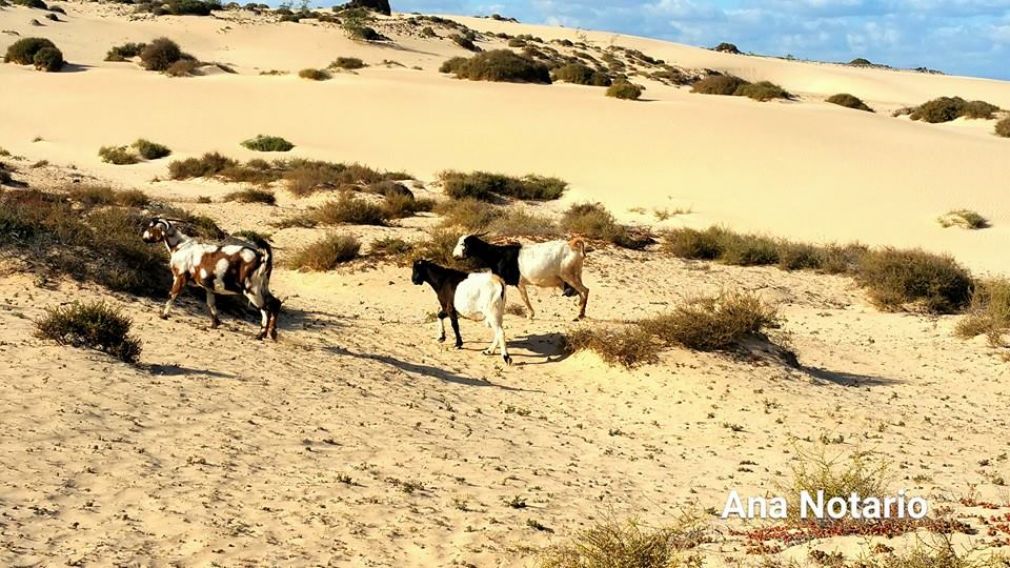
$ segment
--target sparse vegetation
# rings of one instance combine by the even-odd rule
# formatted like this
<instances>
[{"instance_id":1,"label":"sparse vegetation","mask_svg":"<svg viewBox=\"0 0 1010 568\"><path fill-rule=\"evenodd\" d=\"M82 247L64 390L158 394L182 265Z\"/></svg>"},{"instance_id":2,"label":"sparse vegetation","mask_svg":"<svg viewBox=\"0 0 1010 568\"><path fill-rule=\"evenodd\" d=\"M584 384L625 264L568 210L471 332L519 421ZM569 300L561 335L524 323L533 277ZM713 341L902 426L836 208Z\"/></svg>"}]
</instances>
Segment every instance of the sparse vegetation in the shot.
<instances>
[{"instance_id":1,"label":"sparse vegetation","mask_svg":"<svg viewBox=\"0 0 1010 568\"><path fill-rule=\"evenodd\" d=\"M36 56L45 49L57 49L54 43L48 39L42 38L29 37L20 39L9 46L4 57L4 62L25 65L34 65Z\"/></svg>"},{"instance_id":2,"label":"sparse vegetation","mask_svg":"<svg viewBox=\"0 0 1010 568\"><path fill-rule=\"evenodd\" d=\"M760 82L741 85L734 94L736 96L745 96L754 100L764 102L776 99L792 99L794 96L778 85L767 81L760 81Z\"/></svg>"},{"instance_id":3,"label":"sparse vegetation","mask_svg":"<svg viewBox=\"0 0 1010 568\"><path fill-rule=\"evenodd\" d=\"M127 165L139 163L139 159L135 154L131 152L127 146L108 146L100 148L99 155L104 162L116 165Z\"/></svg>"},{"instance_id":4,"label":"sparse vegetation","mask_svg":"<svg viewBox=\"0 0 1010 568\"><path fill-rule=\"evenodd\" d=\"M294 269L314 271L326 271L335 269L339 265L358 258L361 246L360 242L354 236L338 234L331 234L294 252L288 262L288 266Z\"/></svg>"},{"instance_id":5,"label":"sparse vegetation","mask_svg":"<svg viewBox=\"0 0 1010 568\"><path fill-rule=\"evenodd\" d=\"M637 325L644 331L667 346L677 346L700 351L730 351L736 349L745 339L763 336L765 331L779 327L779 317L774 309L764 305L758 297L749 294L728 293L717 297L699 298L677 308L672 313L640 321Z\"/></svg>"},{"instance_id":6,"label":"sparse vegetation","mask_svg":"<svg viewBox=\"0 0 1010 568\"><path fill-rule=\"evenodd\" d=\"M942 216L938 220L941 225L945 228L956 226L972 230L984 229L990 227L990 223L985 217L974 211L965 209L953 210Z\"/></svg>"},{"instance_id":7,"label":"sparse vegetation","mask_svg":"<svg viewBox=\"0 0 1010 568\"><path fill-rule=\"evenodd\" d=\"M330 68L335 68L347 70L355 70L364 68L366 65L361 59L352 57L339 57L330 64Z\"/></svg>"},{"instance_id":8,"label":"sparse vegetation","mask_svg":"<svg viewBox=\"0 0 1010 568\"><path fill-rule=\"evenodd\" d=\"M88 208L99 206L114 205L129 207L147 207L150 203L150 198L140 190L117 191L105 186L74 185L67 190L69 196L73 200Z\"/></svg>"},{"instance_id":9,"label":"sparse vegetation","mask_svg":"<svg viewBox=\"0 0 1010 568\"><path fill-rule=\"evenodd\" d=\"M517 54L510 50L492 50L475 55L471 59L454 58L445 62L439 70L444 73L451 73L462 79L489 81L551 84L550 72L547 66L529 57Z\"/></svg>"},{"instance_id":10,"label":"sparse vegetation","mask_svg":"<svg viewBox=\"0 0 1010 568\"><path fill-rule=\"evenodd\" d=\"M482 49L475 44L472 37L461 34L453 34L448 37L455 43L466 50L474 52L480 52Z\"/></svg>"},{"instance_id":11,"label":"sparse vegetation","mask_svg":"<svg viewBox=\"0 0 1010 568\"><path fill-rule=\"evenodd\" d=\"M146 47L146 43L134 43L130 42L119 46L113 46L108 52L105 61L112 62L122 62L139 56Z\"/></svg>"},{"instance_id":12,"label":"sparse vegetation","mask_svg":"<svg viewBox=\"0 0 1010 568\"><path fill-rule=\"evenodd\" d=\"M890 472L886 461L867 452L856 452L846 455L828 456L825 451L803 451L797 447L797 456L792 468L792 478L781 484L779 489L789 504L788 508L792 515L798 516L800 495L805 491L814 496L819 491L823 491L825 501L836 498L848 499L850 495L857 494L862 499L875 498L882 499L887 495ZM831 522L830 518L819 522Z\"/></svg>"},{"instance_id":13,"label":"sparse vegetation","mask_svg":"<svg viewBox=\"0 0 1010 568\"><path fill-rule=\"evenodd\" d=\"M69 305L47 309L46 316L36 322L36 335L40 338L53 340L59 344L98 350L109 354L127 363L135 363L142 352L141 341L130 336L132 321L117 309L103 302L75 303Z\"/></svg>"},{"instance_id":14,"label":"sparse vegetation","mask_svg":"<svg viewBox=\"0 0 1010 568\"><path fill-rule=\"evenodd\" d=\"M137 139L132 146L143 159L150 160L160 159L171 155L171 150L166 146L143 139Z\"/></svg>"},{"instance_id":15,"label":"sparse vegetation","mask_svg":"<svg viewBox=\"0 0 1010 568\"><path fill-rule=\"evenodd\" d=\"M296 146L282 137L264 135L260 134L253 138L242 142L241 145L250 150L265 152L286 152L291 150Z\"/></svg>"},{"instance_id":16,"label":"sparse vegetation","mask_svg":"<svg viewBox=\"0 0 1010 568\"><path fill-rule=\"evenodd\" d=\"M626 522L606 521L599 522L575 535L569 542L548 548L541 555L536 564L537 568L687 568L701 565L701 556L689 552L708 540L704 526L699 517L692 515L686 515L670 526L659 528L647 528L632 519Z\"/></svg>"},{"instance_id":17,"label":"sparse vegetation","mask_svg":"<svg viewBox=\"0 0 1010 568\"><path fill-rule=\"evenodd\" d=\"M640 86L627 81L622 81L618 81L613 83L606 91L606 96L626 100L638 100L643 92L643 88Z\"/></svg>"},{"instance_id":18,"label":"sparse vegetation","mask_svg":"<svg viewBox=\"0 0 1010 568\"><path fill-rule=\"evenodd\" d=\"M140 53L141 63L146 70L154 71L165 72L175 63L185 58L178 44L168 38L162 37L154 40L143 48Z\"/></svg>"},{"instance_id":19,"label":"sparse vegetation","mask_svg":"<svg viewBox=\"0 0 1010 568\"><path fill-rule=\"evenodd\" d=\"M560 222L561 228L570 234L580 236L584 238L609 242L622 248L641 249L655 242L648 233L636 234L627 227L618 223L610 212L599 203L572 204L564 213Z\"/></svg>"},{"instance_id":20,"label":"sparse vegetation","mask_svg":"<svg viewBox=\"0 0 1010 568\"><path fill-rule=\"evenodd\" d=\"M605 87L610 87L613 81L608 74L598 71L587 65L580 63L570 63L552 70L552 76L553 80L576 84Z\"/></svg>"},{"instance_id":21,"label":"sparse vegetation","mask_svg":"<svg viewBox=\"0 0 1010 568\"><path fill-rule=\"evenodd\" d=\"M309 218L314 222L328 225L345 224L382 226L386 224L389 219L389 215L383 207L370 201L345 194L337 200L327 202L309 214Z\"/></svg>"},{"instance_id":22,"label":"sparse vegetation","mask_svg":"<svg viewBox=\"0 0 1010 568\"><path fill-rule=\"evenodd\" d=\"M276 197L272 191L253 188L230 193L224 196L224 201L228 202L251 203L263 204L272 206L276 204Z\"/></svg>"},{"instance_id":23,"label":"sparse vegetation","mask_svg":"<svg viewBox=\"0 0 1010 568\"><path fill-rule=\"evenodd\" d=\"M586 350L593 351L608 364L618 364L627 368L632 368L645 364L654 364L659 362L660 346L649 333L638 327L632 326L621 330L616 330L601 328L579 328L567 334L564 341L564 348L571 353Z\"/></svg>"},{"instance_id":24,"label":"sparse vegetation","mask_svg":"<svg viewBox=\"0 0 1010 568\"><path fill-rule=\"evenodd\" d=\"M958 323L957 334L961 337L967 339L985 334L990 345L994 347L1006 347L1003 337L1010 331L1010 280L1002 277L979 281L974 288L967 316Z\"/></svg>"},{"instance_id":25,"label":"sparse vegetation","mask_svg":"<svg viewBox=\"0 0 1010 568\"><path fill-rule=\"evenodd\" d=\"M741 86L747 84L747 81L731 75L714 75L698 81L692 86L692 92L696 93L716 95L733 96Z\"/></svg>"},{"instance_id":26,"label":"sparse vegetation","mask_svg":"<svg viewBox=\"0 0 1010 568\"><path fill-rule=\"evenodd\" d=\"M185 58L171 64L165 71L165 74L171 77L190 77L200 74L199 69L202 64L194 59Z\"/></svg>"},{"instance_id":27,"label":"sparse vegetation","mask_svg":"<svg viewBox=\"0 0 1010 568\"><path fill-rule=\"evenodd\" d=\"M1006 138L1010 138L1010 117L1006 117L998 122L995 126L995 135Z\"/></svg>"},{"instance_id":28,"label":"sparse vegetation","mask_svg":"<svg viewBox=\"0 0 1010 568\"><path fill-rule=\"evenodd\" d=\"M299 71L299 77L310 80L318 81L322 81L331 79L331 74L327 71L323 69L306 68Z\"/></svg>"},{"instance_id":29,"label":"sparse vegetation","mask_svg":"<svg viewBox=\"0 0 1010 568\"><path fill-rule=\"evenodd\" d=\"M519 178L485 172L464 173L453 171L445 171L438 175L448 196L458 199L469 198L487 201L492 201L505 197L511 197L516 199L544 201L559 199L567 188L567 183L557 178L532 175Z\"/></svg>"},{"instance_id":30,"label":"sparse vegetation","mask_svg":"<svg viewBox=\"0 0 1010 568\"><path fill-rule=\"evenodd\" d=\"M971 296L972 282L970 273L949 256L931 254L920 250L899 250L888 248L863 256L857 278L867 290L872 301L882 309L896 310L910 304L918 305L929 312L942 314L955 313L968 305Z\"/></svg>"},{"instance_id":31,"label":"sparse vegetation","mask_svg":"<svg viewBox=\"0 0 1010 568\"><path fill-rule=\"evenodd\" d=\"M855 96L847 93L833 95L826 100L826 102L853 109L870 112L874 112L872 108L865 104L862 100Z\"/></svg>"},{"instance_id":32,"label":"sparse vegetation","mask_svg":"<svg viewBox=\"0 0 1010 568\"><path fill-rule=\"evenodd\" d=\"M940 123L952 121L959 118L980 119L991 119L1000 108L984 101L967 101L959 97L939 97L912 109L910 113L910 119L930 123Z\"/></svg>"}]
</instances>

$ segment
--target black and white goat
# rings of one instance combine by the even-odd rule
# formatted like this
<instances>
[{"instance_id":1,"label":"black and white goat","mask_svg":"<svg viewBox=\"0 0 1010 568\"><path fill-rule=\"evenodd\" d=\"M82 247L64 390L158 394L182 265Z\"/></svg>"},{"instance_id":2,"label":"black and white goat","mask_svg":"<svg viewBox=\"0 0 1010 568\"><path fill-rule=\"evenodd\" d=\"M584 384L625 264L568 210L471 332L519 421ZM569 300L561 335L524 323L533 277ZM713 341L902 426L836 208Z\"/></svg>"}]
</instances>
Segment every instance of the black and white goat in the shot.
<instances>
[{"instance_id":1,"label":"black and white goat","mask_svg":"<svg viewBox=\"0 0 1010 568\"><path fill-rule=\"evenodd\" d=\"M504 245L493 245L474 235L463 235L452 252L456 258L472 258L498 275L509 285L517 287L528 311L528 318L533 319L534 311L528 297L526 285L542 287L561 287L565 296L578 294L580 298L580 307L577 319L584 319L589 290L582 282L582 270L585 257L585 243L580 239L564 240L525 245L516 244Z\"/></svg>"},{"instance_id":2,"label":"black and white goat","mask_svg":"<svg viewBox=\"0 0 1010 568\"><path fill-rule=\"evenodd\" d=\"M494 334L492 344L483 352L487 355L493 354L496 347L500 346L502 359L507 366L513 361L508 353L502 325L505 303L505 282L499 277L490 272L468 273L446 268L425 260L418 260L413 264L412 281L415 285L429 284L436 292L441 308L438 314L439 343L446 340L444 318L449 317L455 336L455 346L458 350L463 344L459 329L458 316L478 320L483 319Z\"/></svg>"},{"instance_id":3,"label":"black and white goat","mask_svg":"<svg viewBox=\"0 0 1010 568\"><path fill-rule=\"evenodd\" d=\"M261 239L251 239L253 245L205 243L184 234L169 219L155 218L149 222L142 235L142 239L148 243L164 242L169 251L173 283L168 300L160 316L166 320L173 303L189 281L206 290L206 300L214 329L220 325L214 294L233 295L243 294L262 314L261 327L257 339L263 340L268 334L272 339L277 340L277 319L282 302L271 294L269 285L273 264L273 253L269 243Z\"/></svg>"}]
</instances>

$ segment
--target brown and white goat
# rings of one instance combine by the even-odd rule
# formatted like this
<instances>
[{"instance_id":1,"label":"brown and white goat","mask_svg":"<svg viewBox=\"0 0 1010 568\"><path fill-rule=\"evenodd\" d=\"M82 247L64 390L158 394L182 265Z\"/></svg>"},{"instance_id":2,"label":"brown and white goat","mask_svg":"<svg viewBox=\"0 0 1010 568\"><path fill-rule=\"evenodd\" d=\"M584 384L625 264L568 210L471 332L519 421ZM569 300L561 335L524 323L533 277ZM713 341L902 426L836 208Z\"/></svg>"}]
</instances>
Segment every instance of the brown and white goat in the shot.
<instances>
[{"instance_id":1,"label":"brown and white goat","mask_svg":"<svg viewBox=\"0 0 1010 568\"><path fill-rule=\"evenodd\" d=\"M282 302L272 295L268 287L273 265L273 253L269 243L261 239L251 239L253 245L206 243L184 234L169 219L155 218L150 221L141 237L147 243L164 242L170 254L170 267L173 277L173 283L168 300L161 314L162 319L166 319L174 302L188 282L192 282L206 291L206 300L214 329L220 325L214 294L231 295L243 294L261 313L261 329L256 338L262 340L268 335L273 339L277 339L277 319Z\"/></svg>"}]
</instances>

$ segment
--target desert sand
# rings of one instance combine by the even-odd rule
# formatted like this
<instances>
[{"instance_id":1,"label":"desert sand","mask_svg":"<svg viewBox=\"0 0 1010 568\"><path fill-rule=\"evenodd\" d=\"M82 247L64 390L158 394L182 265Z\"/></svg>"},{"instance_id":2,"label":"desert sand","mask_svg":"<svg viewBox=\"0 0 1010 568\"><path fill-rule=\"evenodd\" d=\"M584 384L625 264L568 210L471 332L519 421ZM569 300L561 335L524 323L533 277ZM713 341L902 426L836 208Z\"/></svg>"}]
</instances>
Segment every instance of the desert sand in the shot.
<instances>
[{"instance_id":1,"label":"desert sand","mask_svg":"<svg viewBox=\"0 0 1010 568\"><path fill-rule=\"evenodd\" d=\"M607 325L661 313L691 297L728 290L754 291L785 316L782 335L799 354L801 370L743 363L723 356L670 349L660 363L629 371L608 366L593 354L564 355L559 346L576 306L552 290L533 291L538 319L506 318L513 368L481 355L487 329L464 321L462 352L434 342L434 294L409 282L409 268L367 262L317 275L277 268L271 287L286 301L278 344L255 342L255 323L229 317L212 331L199 303L188 299L167 322L157 318L160 304L65 280L44 281L10 258L0 264L0 562L12 566L531 566L538 550L608 517L662 525L683 510L721 508L730 489L761 496L786 475L797 448L826 447L829 452L875 451L892 459L898 484L965 518L1007 512L1010 500L997 478L1006 474L1006 363L981 339L965 342L952 336L957 318L879 312L850 278L677 260L660 254L599 247L586 260L590 325ZM172 147L174 160L214 151L242 160L262 156L238 145L258 133L281 135L298 145L291 155L408 171L435 193L436 172L451 169L559 176L572 184L562 201L539 207L550 215L578 201L600 201L626 223L664 227L717 225L811 242L859 242L949 253L978 273L1007 273L1009 142L992 135L993 120L931 125L889 116L892 110L949 94L1010 107L1010 83L738 55L616 34L453 17L473 29L630 47L682 67L724 70L752 80L772 80L800 96L797 101L761 103L742 98L705 96L644 79L646 102L607 99L599 89L563 84L544 86L459 81L437 72L444 59L468 54L450 41L397 34L396 15L382 27L393 47L354 42L333 24L272 22L243 11L202 18L131 16L129 7L64 1L65 22L29 25L37 10L0 8L0 49L21 35L52 38L73 66L59 74L0 64L0 145L29 186L57 190L73 179L142 191L218 221L226 229L272 232L280 256L319 235L323 229L272 229L268 223L319 202L278 191L278 207L220 202L237 185L205 180L167 181L167 159L120 167L100 162L98 147L148 138ZM131 317L144 349L140 367L33 338L34 322L46 308L84 298L109 300ZM237 73L178 79L103 60L111 45L169 36L201 60L227 64ZM712 518L714 541L702 546L707 566L738 566L759 561L731 531L745 526ZM367 242L386 235L418 240L436 220L424 215L384 228L342 227ZM298 69L325 66L337 56L361 57L370 67L319 83L298 78ZM935 218L960 207L976 209L994 223L983 232L941 228ZM852 536L797 545L776 556L804 560L810 547L856 553L868 544ZM837 91L854 93L879 111L865 114L822 102ZM971 494L1000 504L1002 511L981 511L958 502ZM691 210L657 221L653 209ZM994 545L982 534L972 544Z\"/></svg>"}]
</instances>

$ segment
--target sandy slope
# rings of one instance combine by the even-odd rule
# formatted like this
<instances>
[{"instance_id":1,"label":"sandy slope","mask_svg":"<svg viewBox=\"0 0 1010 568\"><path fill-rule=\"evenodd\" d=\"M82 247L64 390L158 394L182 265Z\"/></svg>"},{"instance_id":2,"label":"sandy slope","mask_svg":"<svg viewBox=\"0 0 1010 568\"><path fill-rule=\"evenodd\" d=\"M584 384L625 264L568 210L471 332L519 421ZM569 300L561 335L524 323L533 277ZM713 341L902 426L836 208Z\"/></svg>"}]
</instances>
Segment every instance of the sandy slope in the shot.
<instances>
[{"instance_id":1,"label":"sandy slope","mask_svg":"<svg viewBox=\"0 0 1010 568\"><path fill-rule=\"evenodd\" d=\"M222 329L210 331L200 305L189 302L168 322L156 318L158 305L63 281L47 282L3 260L0 287L0 565L175 565L530 566L534 551L610 515L662 524L684 508L720 508L729 488L761 495L788 472L794 452L833 438L828 452L872 449L893 457L896 483L970 515L956 500L971 491L1010 506L995 478L1005 475L1005 365L982 343L953 339L955 319L878 313L849 279L683 262L652 253L596 250L586 266L592 325L631 320L666 310L689 297L727 289L755 291L784 312L786 333L806 370L750 366L719 357L671 350L661 364L630 372L606 367L592 355L562 356L558 345L576 307L550 291L535 292L538 320L507 319L507 333L517 365L507 370L479 354L487 338L481 325L463 323L464 351L447 350L433 341L433 294L409 284L406 269L384 265L310 276L277 269L273 287L286 301L279 344L252 342L254 324L229 318ZM1010 213L1000 191L1007 174L1007 142L990 136L992 122L934 126L849 111L817 102L837 90L849 90L886 109L950 93L1010 105L1010 87L1002 83L740 57L634 38L614 40L678 64L732 70L754 79L772 79L803 95L801 102L774 104L702 96L649 82L648 103L607 100L597 88L460 83L435 73L442 60L464 52L450 43L396 36L396 49L354 44L333 27L239 19L176 18L130 21L116 7L69 3L67 22L35 29L26 22L37 14L20 8L0 10L0 30L52 37L79 68L53 76L0 64L0 146L27 158L14 162L33 185L50 188L75 176L139 188L219 220L227 228L273 231L281 253L320 234L306 229L274 230L267 223L307 205L279 191L280 207L194 202L236 189L218 182L151 182L166 173L166 160L122 168L98 162L97 147L146 137L169 145L180 158L215 149L240 158L256 157L237 143L259 132L282 135L299 145L293 154L411 171L426 181L444 167L560 175L574 184L565 201L600 199L623 218L654 223L630 207L694 209L666 223L723 224L801 238L850 240L948 250L978 269L1005 270L1001 242ZM32 322L50 305L101 296L129 313L145 346L141 369L32 338ZM134 64L101 62L109 45L168 34L201 59L234 65L239 74L176 80L141 71ZM399 60L406 68L373 67L322 83L257 75L260 70L323 66L338 55ZM996 227L973 233L939 229L934 217L952 207L977 207ZM705 549L708 566L747 563L743 541L722 529ZM418 239L432 219L410 219L393 228L346 228L367 241L382 234ZM576 32L460 18L473 28L575 38ZM852 551L865 543L836 538L816 545ZM614 36L589 32L589 39L607 46ZM803 559L806 545L783 554ZM58 166L28 167L43 158ZM533 520L556 532L534 531ZM505 504L518 496L526 509Z\"/></svg>"}]
</instances>

